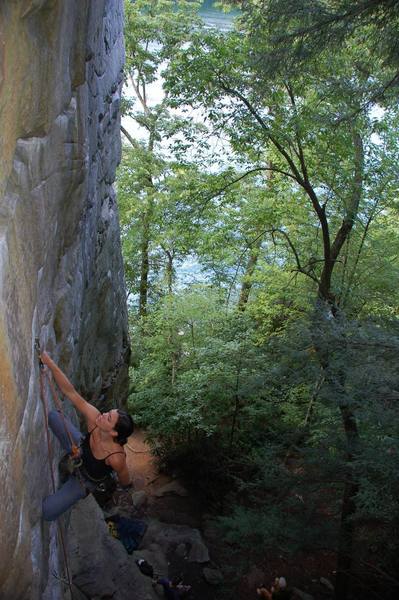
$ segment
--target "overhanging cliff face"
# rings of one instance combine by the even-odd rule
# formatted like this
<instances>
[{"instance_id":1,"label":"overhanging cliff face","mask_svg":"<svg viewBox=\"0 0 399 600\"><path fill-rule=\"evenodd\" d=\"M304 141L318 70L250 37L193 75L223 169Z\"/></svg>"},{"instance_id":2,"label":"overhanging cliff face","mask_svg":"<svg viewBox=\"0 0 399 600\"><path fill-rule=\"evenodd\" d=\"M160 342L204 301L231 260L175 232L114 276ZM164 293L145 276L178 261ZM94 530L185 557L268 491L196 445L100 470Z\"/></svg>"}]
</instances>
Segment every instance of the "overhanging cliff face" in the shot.
<instances>
[{"instance_id":1,"label":"overhanging cliff face","mask_svg":"<svg viewBox=\"0 0 399 600\"><path fill-rule=\"evenodd\" d=\"M128 348L126 307L115 195L112 185L120 155L119 108L124 54L122 0L16 0L0 2L0 416L0 597L4 600L59 598L61 592L51 585L49 571L58 561L54 530L41 520L41 498L51 491L42 405L39 399L38 369L33 350L34 340L37 336L86 397L106 392L106 402L120 404L126 393Z\"/></svg>"}]
</instances>

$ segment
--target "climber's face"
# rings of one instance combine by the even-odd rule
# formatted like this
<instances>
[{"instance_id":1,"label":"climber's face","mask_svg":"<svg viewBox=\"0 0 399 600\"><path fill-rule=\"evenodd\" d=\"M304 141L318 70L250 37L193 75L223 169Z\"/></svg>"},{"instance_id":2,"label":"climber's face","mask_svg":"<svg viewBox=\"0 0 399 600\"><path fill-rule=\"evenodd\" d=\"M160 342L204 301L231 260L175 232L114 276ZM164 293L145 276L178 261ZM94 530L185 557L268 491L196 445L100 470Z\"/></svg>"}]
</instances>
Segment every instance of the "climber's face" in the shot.
<instances>
[{"instance_id":1,"label":"climber's face","mask_svg":"<svg viewBox=\"0 0 399 600\"><path fill-rule=\"evenodd\" d=\"M118 420L119 416L117 409L113 409L109 411L98 415L96 419L96 424L102 431L111 433L115 432L116 435L115 427Z\"/></svg>"}]
</instances>

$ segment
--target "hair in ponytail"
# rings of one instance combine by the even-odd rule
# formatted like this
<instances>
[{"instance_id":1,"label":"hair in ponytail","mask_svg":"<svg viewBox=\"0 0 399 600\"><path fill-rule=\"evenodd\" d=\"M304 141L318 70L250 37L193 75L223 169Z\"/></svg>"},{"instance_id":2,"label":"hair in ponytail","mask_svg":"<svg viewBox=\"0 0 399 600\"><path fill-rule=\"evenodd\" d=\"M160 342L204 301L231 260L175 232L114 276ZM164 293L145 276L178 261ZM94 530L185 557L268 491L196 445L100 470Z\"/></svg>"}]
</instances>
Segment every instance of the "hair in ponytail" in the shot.
<instances>
[{"instance_id":1,"label":"hair in ponytail","mask_svg":"<svg viewBox=\"0 0 399 600\"><path fill-rule=\"evenodd\" d=\"M125 411L117 409L119 416L118 420L114 428L117 431L118 435L115 441L121 445L126 444L129 436L133 433L134 429L134 423L132 417Z\"/></svg>"}]
</instances>

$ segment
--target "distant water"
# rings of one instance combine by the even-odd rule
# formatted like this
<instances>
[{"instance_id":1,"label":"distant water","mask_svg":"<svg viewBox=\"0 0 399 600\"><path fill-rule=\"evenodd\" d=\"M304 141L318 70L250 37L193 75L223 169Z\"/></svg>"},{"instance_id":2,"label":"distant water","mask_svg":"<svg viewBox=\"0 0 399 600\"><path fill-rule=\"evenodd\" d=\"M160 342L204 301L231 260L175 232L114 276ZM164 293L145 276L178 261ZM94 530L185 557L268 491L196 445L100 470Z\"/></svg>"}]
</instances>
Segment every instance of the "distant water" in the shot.
<instances>
[{"instance_id":1,"label":"distant water","mask_svg":"<svg viewBox=\"0 0 399 600\"><path fill-rule=\"evenodd\" d=\"M215 0L204 0L203 4L199 10L199 14L203 20L206 26L217 29L222 31L226 31L232 28L233 19L240 14L240 10L234 10L228 13L223 12L220 8L215 8Z\"/></svg>"},{"instance_id":2,"label":"distant water","mask_svg":"<svg viewBox=\"0 0 399 600\"><path fill-rule=\"evenodd\" d=\"M214 28L220 31L228 31L232 28L234 18L241 13L237 9L229 13L225 13L221 10L214 7L215 0L205 0L198 12L207 28ZM182 264L177 267L177 287L194 282L203 283L207 281L209 276L197 261L196 256L190 256L185 259ZM138 125L136 121L129 117L122 117L122 123L127 129L133 137L139 140L144 140L148 139L148 131ZM163 98L162 79L160 77L147 87L147 97L151 105ZM213 142L213 146L222 143L221 156L226 151L223 147L224 142L219 142L216 137ZM192 110L191 113L195 120L201 121L201 115ZM132 305L138 302L138 298L134 297L129 300ZM129 85L124 93L129 95Z\"/></svg>"}]
</instances>

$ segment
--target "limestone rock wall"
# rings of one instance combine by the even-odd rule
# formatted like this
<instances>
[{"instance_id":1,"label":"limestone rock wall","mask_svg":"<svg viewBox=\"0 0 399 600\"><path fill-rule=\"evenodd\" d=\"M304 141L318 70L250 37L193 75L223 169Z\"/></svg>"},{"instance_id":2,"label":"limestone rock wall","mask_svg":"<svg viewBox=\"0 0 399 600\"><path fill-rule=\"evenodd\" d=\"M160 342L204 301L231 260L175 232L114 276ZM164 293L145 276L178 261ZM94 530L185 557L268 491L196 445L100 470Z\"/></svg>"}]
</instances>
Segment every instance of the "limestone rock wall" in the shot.
<instances>
[{"instance_id":1,"label":"limestone rock wall","mask_svg":"<svg viewBox=\"0 0 399 600\"><path fill-rule=\"evenodd\" d=\"M0 0L0 506L0 598L4 600L51 599L63 598L62 587L51 574L51 570L60 571L60 553L54 525L50 526L41 520L41 500L50 490L50 477L42 407L39 398L38 368L33 349L36 336L88 399L106 394L106 403L122 403L126 394L128 353L127 322L117 211L113 183L120 154L119 109L123 62L123 0Z\"/></svg>"}]
</instances>

